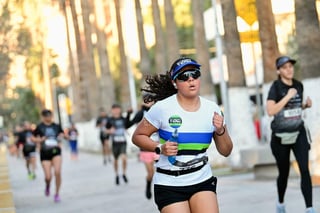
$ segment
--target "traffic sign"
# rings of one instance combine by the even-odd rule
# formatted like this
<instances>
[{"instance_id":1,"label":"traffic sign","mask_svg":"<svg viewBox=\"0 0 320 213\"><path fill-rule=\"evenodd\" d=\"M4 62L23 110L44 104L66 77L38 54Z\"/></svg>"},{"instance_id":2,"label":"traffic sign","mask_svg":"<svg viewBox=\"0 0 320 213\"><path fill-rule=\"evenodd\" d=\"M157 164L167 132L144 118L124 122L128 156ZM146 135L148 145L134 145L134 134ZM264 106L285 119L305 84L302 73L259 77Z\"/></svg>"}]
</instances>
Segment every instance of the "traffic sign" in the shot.
<instances>
[{"instance_id":1,"label":"traffic sign","mask_svg":"<svg viewBox=\"0 0 320 213\"><path fill-rule=\"evenodd\" d=\"M259 37L259 31L257 30L249 30L251 31L239 32L240 37L240 41L245 43L247 42L248 43L256 42L260 40Z\"/></svg>"},{"instance_id":2,"label":"traffic sign","mask_svg":"<svg viewBox=\"0 0 320 213\"><path fill-rule=\"evenodd\" d=\"M245 22L251 26L252 25L257 21L256 0L236 0L234 1L236 10L238 16L242 18Z\"/></svg>"}]
</instances>

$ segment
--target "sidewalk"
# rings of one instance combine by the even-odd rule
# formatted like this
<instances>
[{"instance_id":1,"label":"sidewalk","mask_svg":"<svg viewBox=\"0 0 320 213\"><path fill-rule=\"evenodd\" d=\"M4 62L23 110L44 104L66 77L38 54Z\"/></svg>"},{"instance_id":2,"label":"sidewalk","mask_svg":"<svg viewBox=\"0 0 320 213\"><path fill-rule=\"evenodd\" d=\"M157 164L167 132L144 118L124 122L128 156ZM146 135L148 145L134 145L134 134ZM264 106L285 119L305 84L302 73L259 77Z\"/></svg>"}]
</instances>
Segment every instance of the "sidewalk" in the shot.
<instances>
[{"instance_id":1,"label":"sidewalk","mask_svg":"<svg viewBox=\"0 0 320 213\"><path fill-rule=\"evenodd\" d=\"M69 155L68 150L63 150L63 163L61 197L61 203L55 204L53 201L53 196L47 197L44 196L44 180L43 173L38 159L37 179L32 181L27 178L27 174L23 159L18 159L12 156L8 156L9 170L14 199L15 208L17 213L76 213L98 213L102 212L119 213L154 213L158 212L153 200L147 200L144 195L145 179L145 170L144 165L135 158L129 158L127 175L129 180L128 184L121 182L119 186L115 186L115 178L111 163L105 166L102 163L102 157L98 154L80 153L78 161L71 161ZM251 173L222 176L218 175L218 186L217 191L220 209L220 213L248 213L252 212L267 213L273 213L276 201L276 191L275 180L254 180L254 175ZM286 196L288 213L303 213L305 208L299 185L299 179L290 179ZM319 197L320 191L320 187L314 187L314 205L319 213L320 213L320 202ZM51 188L51 192L55 189L52 181Z\"/></svg>"}]
</instances>

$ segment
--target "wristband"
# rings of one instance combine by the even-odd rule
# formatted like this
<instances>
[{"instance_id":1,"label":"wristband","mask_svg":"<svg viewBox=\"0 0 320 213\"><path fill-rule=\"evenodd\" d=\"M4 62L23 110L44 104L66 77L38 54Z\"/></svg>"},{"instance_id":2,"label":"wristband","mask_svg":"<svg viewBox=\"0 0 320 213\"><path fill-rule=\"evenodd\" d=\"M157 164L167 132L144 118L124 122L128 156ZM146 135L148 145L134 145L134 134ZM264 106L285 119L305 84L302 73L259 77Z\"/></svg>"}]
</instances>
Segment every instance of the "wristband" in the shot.
<instances>
[{"instance_id":1,"label":"wristband","mask_svg":"<svg viewBox=\"0 0 320 213\"><path fill-rule=\"evenodd\" d=\"M225 127L223 127L223 132L219 134L220 133L215 132L215 133L217 136L221 136L224 135L225 131Z\"/></svg>"}]
</instances>

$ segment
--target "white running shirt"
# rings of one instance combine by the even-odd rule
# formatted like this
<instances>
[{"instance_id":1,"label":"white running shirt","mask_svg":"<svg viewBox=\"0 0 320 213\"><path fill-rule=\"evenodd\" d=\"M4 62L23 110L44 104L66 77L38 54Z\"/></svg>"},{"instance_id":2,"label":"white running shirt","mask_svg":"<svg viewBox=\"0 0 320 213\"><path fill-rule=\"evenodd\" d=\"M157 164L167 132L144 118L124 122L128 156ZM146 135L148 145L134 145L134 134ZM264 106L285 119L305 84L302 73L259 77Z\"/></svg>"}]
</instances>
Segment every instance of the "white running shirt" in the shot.
<instances>
[{"instance_id":1,"label":"white running shirt","mask_svg":"<svg viewBox=\"0 0 320 213\"><path fill-rule=\"evenodd\" d=\"M183 154L176 156L177 160L184 162L207 155L206 149L208 148L212 141L213 133L215 129L212 123L212 119L215 111L216 112L221 115L221 111L218 105L214 102L201 97L200 98L200 108L195 112L189 112L184 110L178 103L176 95L173 95L163 100L159 101L151 107L149 111L145 115L145 119L158 129L160 143L165 143L171 136L174 128L178 128L178 146L179 152L184 151L189 154ZM153 180L154 184L173 186L183 186L196 184L204 181L212 177L212 173L210 165L207 163L203 168L195 172L178 176L168 175L156 172L154 175ZM159 160L156 164L157 167L168 170L178 170L182 169L169 163L167 156L161 154Z\"/></svg>"}]
</instances>

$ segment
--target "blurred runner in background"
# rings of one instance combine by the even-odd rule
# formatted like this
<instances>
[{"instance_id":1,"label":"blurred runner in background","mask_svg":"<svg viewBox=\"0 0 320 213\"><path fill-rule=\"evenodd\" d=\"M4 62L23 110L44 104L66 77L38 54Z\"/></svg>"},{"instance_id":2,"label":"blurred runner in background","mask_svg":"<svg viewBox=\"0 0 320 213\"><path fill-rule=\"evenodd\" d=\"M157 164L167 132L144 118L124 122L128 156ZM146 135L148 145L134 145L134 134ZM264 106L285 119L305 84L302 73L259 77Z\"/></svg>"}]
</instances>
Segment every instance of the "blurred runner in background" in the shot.
<instances>
[{"instance_id":1,"label":"blurred runner in background","mask_svg":"<svg viewBox=\"0 0 320 213\"><path fill-rule=\"evenodd\" d=\"M106 165L108 160L110 163L111 161L111 151L109 141L109 136L106 131L106 125L108 120L108 116L107 113L104 108L100 108L100 113L96 121L96 127L99 127L99 137L101 142L102 148L103 164Z\"/></svg>"},{"instance_id":2,"label":"blurred runner in background","mask_svg":"<svg viewBox=\"0 0 320 213\"><path fill-rule=\"evenodd\" d=\"M40 158L44 173L45 177L45 185L46 183L45 191L45 195L48 196L50 195L50 185L52 178L52 168L54 173L55 179L56 188L54 198L54 202L60 202L60 194L59 194L61 183L61 167L62 163L61 150L61 143L64 136L64 133L60 125L53 122L53 116L51 110L46 109L41 112L42 118L42 122L39 124L37 126L33 133L33 141L40 144Z\"/></svg>"}]
</instances>

